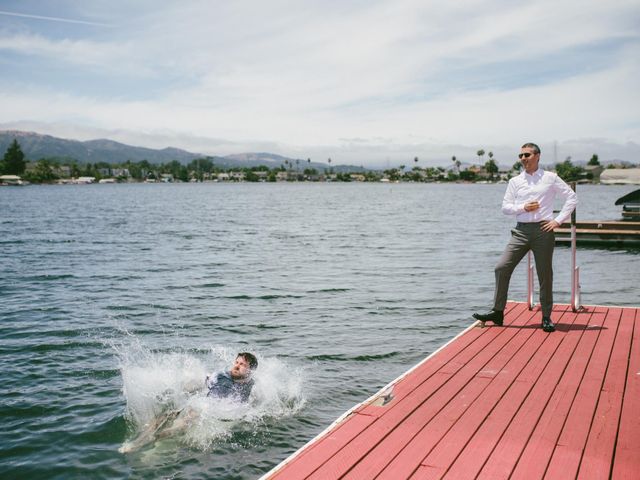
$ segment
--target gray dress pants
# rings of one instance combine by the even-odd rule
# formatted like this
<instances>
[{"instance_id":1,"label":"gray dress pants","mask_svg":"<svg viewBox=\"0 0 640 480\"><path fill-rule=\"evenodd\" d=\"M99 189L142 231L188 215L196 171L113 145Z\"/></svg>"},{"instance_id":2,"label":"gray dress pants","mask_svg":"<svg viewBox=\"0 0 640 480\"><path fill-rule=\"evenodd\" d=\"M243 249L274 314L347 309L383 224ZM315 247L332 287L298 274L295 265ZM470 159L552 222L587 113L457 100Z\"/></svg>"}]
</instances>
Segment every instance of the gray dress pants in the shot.
<instances>
[{"instance_id":1,"label":"gray dress pants","mask_svg":"<svg viewBox=\"0 0 640 480\"><path fill-rule=\"evenodd\" d=\"M533 251L540 287L540 302L543 316L550 316L553 308L553 271L552 264L555 241L554 231L546 232L541 230L542 223L520 223L511 231L512 236L495 269L496 287L494 301L494 310L504 311L507 300L509 284L512 272L529 250Z\"/></svg>"}]
</instances>

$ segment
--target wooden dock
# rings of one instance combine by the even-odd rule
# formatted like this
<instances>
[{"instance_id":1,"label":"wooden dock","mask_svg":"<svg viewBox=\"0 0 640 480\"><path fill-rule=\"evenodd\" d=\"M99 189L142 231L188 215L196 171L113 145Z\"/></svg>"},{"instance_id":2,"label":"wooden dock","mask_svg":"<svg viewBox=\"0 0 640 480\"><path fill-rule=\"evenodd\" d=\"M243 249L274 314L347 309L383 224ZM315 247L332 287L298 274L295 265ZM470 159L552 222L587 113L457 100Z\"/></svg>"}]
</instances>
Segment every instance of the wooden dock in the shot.
<instances>
[{"instance_id":1,"label":"wooden dock","mask_svg":"<svg viewBox=\"0 0 640 480\"><path fill-rule=\"evenodd\" d=\"M636 248L640 247L640 222L624 221L580 221L576 223L576 240L578 245L587 246L591 245L597 246L632 247ZM555 234L556 244L563 244L568 245L571 241L571 223L563 223L559 228L555 229Z\"/></svg>"},{"instance_id":2,"label":"wooden dock","mask_svg":"<svg viewBox=\"0 0 640 480\"><path fill-rule=\"evenodd\" d=\"M475 324L366 401L350 410L317 437L265 475L262 479L468 479L473 478L492 479L568 479L640 479L640 308L594 306L575 314L568 306L556 305L553 315L558 331L546 334L540 327L540 312L528 310L526 304L509 302L503 327Z\"/></svg>"}]
</instances>

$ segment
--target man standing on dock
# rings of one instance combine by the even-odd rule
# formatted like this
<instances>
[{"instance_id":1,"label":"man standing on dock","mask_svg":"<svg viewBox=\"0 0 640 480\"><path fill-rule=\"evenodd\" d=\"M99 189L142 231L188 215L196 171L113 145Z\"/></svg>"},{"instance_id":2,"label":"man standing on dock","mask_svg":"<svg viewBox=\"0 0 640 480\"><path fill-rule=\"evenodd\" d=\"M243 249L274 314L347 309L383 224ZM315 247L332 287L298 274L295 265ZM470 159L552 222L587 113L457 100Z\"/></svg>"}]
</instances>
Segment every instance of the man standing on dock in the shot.
<instances>
[{"instance_id":1,"label":"man standing on dock","mask_svg":"<svg viewBox=\"0 0 640 480\"><path fill-rule=\"evenodd\" d=\"M474 313L473 317L483 322L490 321L502 327L510 279L513 271L529 250L533 251L540 288L540 298L542 314L542 328L546 333L556 330L551 318L553 303L553 274L552 263L555 240L554 230L570 217L577 204L577 195L557 174L543 170L538 167L540 156L540 149L535 143L526 143L521 148L521 152L518 156L524 168L520 174L509 181L502 205L502 212L507 215L515 215L517 220L516 228L512 230L512 236L504 252L495 268L496 283L493 309L487 314ZM559 214L553 219L553 204L556 196L563 198L565 202Z\"/></svg>"}]
</instances>

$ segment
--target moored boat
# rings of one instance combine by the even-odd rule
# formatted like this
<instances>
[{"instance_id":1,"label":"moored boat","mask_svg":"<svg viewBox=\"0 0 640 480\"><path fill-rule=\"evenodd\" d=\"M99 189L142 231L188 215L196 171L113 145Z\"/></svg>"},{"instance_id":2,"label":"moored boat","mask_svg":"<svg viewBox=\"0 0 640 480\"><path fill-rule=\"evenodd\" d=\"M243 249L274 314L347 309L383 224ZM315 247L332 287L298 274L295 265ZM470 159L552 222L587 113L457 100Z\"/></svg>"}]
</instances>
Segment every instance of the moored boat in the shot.
<instances>
[{"instance_id":1,"label":"moored boat","mask_svg":"<svg viewBox=\"0 0 640 480\"><path fill-rule=\"evenodd\" d=\"M623 205L622 216L623 220L636 220L640 221L640 189L638 189L616 200L615 205Z\"/></svg>"}]
</instances>

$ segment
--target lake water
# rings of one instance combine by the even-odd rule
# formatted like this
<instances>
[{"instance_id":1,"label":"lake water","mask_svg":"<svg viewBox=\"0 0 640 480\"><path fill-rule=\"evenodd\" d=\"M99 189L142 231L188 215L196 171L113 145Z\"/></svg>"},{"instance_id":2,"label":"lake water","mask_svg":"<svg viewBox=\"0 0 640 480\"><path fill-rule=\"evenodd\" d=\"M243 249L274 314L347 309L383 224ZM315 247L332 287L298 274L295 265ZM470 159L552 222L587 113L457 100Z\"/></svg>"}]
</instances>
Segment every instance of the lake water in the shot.
<instances>
[{"instance_id":1,"label":"lake water","mask_svg":"<svg viewBox=\"0 0 640 480\"><path fill-rule=\"evenodd\" d=\"M205 184L50 186L0 189L0 371L1 389L0 478L203 478L248 479L260 476L313 437L347 409L364 400L468 326L473 310L489 308L493 292L493 268L507 240L513 220L499 213L505 185L411 184ZM584 304L631 305L639 304L640 258L639 251L582 249L578 253ZM188 384L202 385L205 373L225 368L238 351L255 351L260 361L251 405L241 406L206 401L201 392L191 396L182 392ZM195 422L182 434L125 456L117 450L162 409L189 406L200 414ZM612 203L634 187L580 186L578 219L619 219L621 210ZM555 302L569 303L570 250L558 247L555 256ZM525 261L513 275L510 299L526 299Z\"/></svg>"}]
</instances>

